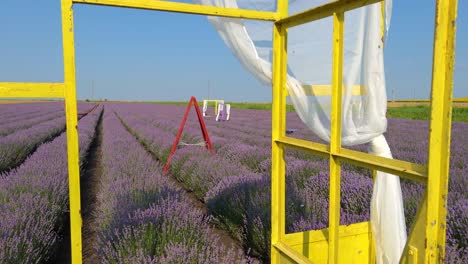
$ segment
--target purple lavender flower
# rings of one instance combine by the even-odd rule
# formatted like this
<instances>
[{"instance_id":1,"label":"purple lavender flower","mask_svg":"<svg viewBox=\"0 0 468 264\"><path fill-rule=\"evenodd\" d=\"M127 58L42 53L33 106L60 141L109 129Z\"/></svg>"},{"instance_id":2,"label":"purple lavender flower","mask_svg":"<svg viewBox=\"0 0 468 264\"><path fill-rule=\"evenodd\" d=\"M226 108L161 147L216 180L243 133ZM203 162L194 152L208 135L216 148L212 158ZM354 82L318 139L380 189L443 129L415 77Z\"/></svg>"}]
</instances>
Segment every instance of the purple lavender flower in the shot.
<instances>
[{"instance_id":1,"label":"purple lavender flower","mask_svg":"<svg viewBox=\"0 0 468 264\"><path fill-rule=\"evenodd\" d=\"M35 263L49 260L53 255L59 241L63 227L63 217L65 217L68 206L68 178L66 153L66 135L62 134L50 142L43 144L18 167L6 174L0 175L0 224L0 263ZM80 160L83 161L94 136L95 130L102 108L91 112L79 122Z\"/></svg>"}]
</instances>

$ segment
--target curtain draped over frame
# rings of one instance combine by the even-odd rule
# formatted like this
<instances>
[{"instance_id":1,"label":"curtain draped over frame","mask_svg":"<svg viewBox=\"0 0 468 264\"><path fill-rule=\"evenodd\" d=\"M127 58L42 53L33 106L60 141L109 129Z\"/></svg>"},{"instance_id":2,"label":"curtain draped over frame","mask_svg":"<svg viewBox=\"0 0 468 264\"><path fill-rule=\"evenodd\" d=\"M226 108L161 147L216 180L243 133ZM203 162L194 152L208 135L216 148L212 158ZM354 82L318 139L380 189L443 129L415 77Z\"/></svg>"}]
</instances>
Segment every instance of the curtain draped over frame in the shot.
<instances>
[{"instance_id":1,"label":"curtain draped over frame","mask_svg":"<svg viewBox=\"0 0 468 264\"><path fill-rule=\"evenodd\" d=\"M387 36L391 16L392 0L386 0L385 4L383 21L381 3L377 3L345 13L344 40L343 90L342 109L342 145L347 146L369 143L369 152L382 157L392 158L390 149L383 135L387 127L386 111L387 103L383 57L383 38ZM331 92L311 94L304 91L303 86L320 85L331 90L332 44L333 23L330 17L288 29L288 66L287 87L290 98L300 119L318 136L325 141L330 142ZM371 222L378 263L398 263L406 241L406 231L399 177L378 171L375 179L371 207ZM272 76L272 23L219 17L208 17L209 20L224 41L244 67L265 84L271 84ZM277 2L274 0L194 0L200 4L243 9L275 11ZM289 0L289 14L297 13L331 1L317 0L303 1ZM385 24L383 36L381 26L382 20Z\"/></svg>"}]
</instances>

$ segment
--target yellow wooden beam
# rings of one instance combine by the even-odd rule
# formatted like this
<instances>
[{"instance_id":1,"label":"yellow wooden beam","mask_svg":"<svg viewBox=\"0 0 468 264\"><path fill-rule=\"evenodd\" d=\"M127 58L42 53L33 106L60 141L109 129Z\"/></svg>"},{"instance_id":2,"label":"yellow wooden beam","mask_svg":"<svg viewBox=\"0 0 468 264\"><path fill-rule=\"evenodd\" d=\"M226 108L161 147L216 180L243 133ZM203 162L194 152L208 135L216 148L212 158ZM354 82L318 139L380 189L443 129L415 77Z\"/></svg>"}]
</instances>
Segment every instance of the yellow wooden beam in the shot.
<instances>
[{"instance_id":1,"label":"yellow wooden beam","mask_svg":"<svg viewBox=\"0 0 468 264\"><path fill-rule=\"evenodd\" d=\"M175 2L171 1L149 0L73 0L74 3L84 4L99 5L130 8L150 10L174 12L191 14L215 16L248 19L259 20L276 21L278 16L275 12L248 10L233 8L228 8L213 6L194 4Z\"/></svg>"},{"instance_id":2,"label":"yellow wooden beam","mask_svg":"<svg viewBox=\"0 0 468 264\"><path fill-rule=\"evenodd\" d=\"M323 144L310 141L306 140L289 137L284 136L276 140L276 143L301 151L308 152L312 154L328 158L330 154L330 150L328 145Z\"/></svg>"},{"instance_id":3,"label":"yellow wooden beam","mask_svg":"<svg viewBox=\"0 0 468 264\"><path fill-rule=\"evenodd\" d=\"M305 256L299 253L284 243L280 242L278 242L274 244L274 247L289 258L295 263L300 264L312 264L312 262L308 260Z\"/></svg>"},{"instance_id":4,"label":"yellow wooden beam","mask_svg":"<svg viewBox=\"0 0 468 264\"><path fill-rule=\"evenodd\" d=\"M386 5L385 0L382 0L380 4L381 10L380 22L381 40L384 45L385 34L386 32Z\"/></svg>"},{"instance_id":5,"label":"yellow wooden beam","mask_svg":"<svg viewBox=\"0 0 468 264\"><path fill-rule=\"evenodd\" d=\"M289 246L312 243L314 242L327 241L329 232L327 228L319 230L313 230L301 232L291 233L286 235L283 242ZM356 223L349 225L339 225L339 237L353 236L363 234L367 234L371 232L370 222L362 222L360 223Z\"/></svg>"},{"instance_id":6,"label":"yellow wooden beam","mask_svg":"<svg viewBox=\"0 0 468 264\"><path fill-rule=\"evenodd\" d=\"M64 87L65 87L63 83L18 83L4 82L0 82L0 98L64 98Z\"/></svg>"},{"instance_id":7,"label":"yellow wooden beam","mask_svg":"<svg viewBox=\"0 0 468 264\"><path fill-rule=\"evenodd\" d=\"M277 143L298 150L308 152L315 155L319 155L324 157L328 157L331 155L337 157L339 160L362 167L367 167L367 168L381 171L396 175L404 178L417 181L423 183L427 183L427 168L418 164L408 162L404 161L376 156L374 155L342 148L336 153L331 153L328 145L312 142L305 140L288 137L282 137L276 141Z\"/></svg>"},{"instance_id":8,"label":"yellow wooden beam","mask_svg":"<svg viewBox=\"0 0 468 264\"><path fill-rule=\"evenodd\" d=\"M212 99L204 99L203 102L204 105L206 101L207 105L208 103L212 102L216 103L214 105L214 110L215 116L218 112L218 103L224 103L224 100Z\"/></svg>"},{"instance_id":9,"label":"yellow wooden beam","mask_svg":"<svg viewBox=\"0 0 468 264\"><path fill-rule=\"evenodd\" d=\"M389 173L407 179L417 181L423 183L427 183L427 167L417 164L405 161L381 157L370 154L365 153L342 148L338 153L332 154L342 161L355 165Z\"/></svg>"},{"instance_id":10,"label":"yellow wooden beam","mask_svg":"<svg viewBox=\"0 0 468 264\"><path fill-rule=\"evenodd\" d=\"M342 81L343 65L344 31L344 12L333 13L333 51L332 74L331 122L330 154L337 153L341 148L342 126L342 105L343 85ZM338 263L339 247L339 232L340 220L341 198L341 166L340 161L336 156L330 155L330 179L329 218L328 263L333 264Z\"/></svg>"},{"instance_id":11,"label":"yellow wooden beam","mask_svg":"<svg viewBox=\"0 0 468 264\"><path fill-rule=\"evenodd\" d=\"M404 100L395 100L391 102L404 103L430 103L430 100L428 99L422 99L412 100L408 100L402 99ZM454 103L468 103L468 98L453 98L452 101Z\"/></svg>"},{"instance_id":12,"label":"yellow wooden beam","mask_svg":"<svg viewBox=\"0 0 468 264\"><path fill-rule=\"evenodd\" d=\"M431 107L429 143L428 156L428 174L427 199L426 242L425 263L443 263L445 255L446 222L448 189L450 146L451 128L452 106L453 74L455 54L455 40L456 26L457 0L437 0L436 5L433 58L431 101Z\"/></svg>"},{"instance_id":13,"label":"yellow wooden beam","mask_svg":"<svg viewBox=\"0 0 468 264\"><path fill-rule=\"evenodd\" d=\"M72 264L82 264L82 229L80 183L79 158L78 126L77 117L77 108L76 87L75 64L74 31L73 11L72 6L72 0L61 0L62 28L63 53L64 59L65 102L66 120L67 151L68 165L68 174L70 217L71 253L71 260Z\"/></svg>"},{"instance_id":14,"label":"yellow wooden beam","mask_svg":"<svg viewBox=\"0 0 468 264\"><path fill-rule=\"evenodd\" d=\"M405 246L404 251L400 260L400 263L405 264L409 264L424 263L425 253L424 255L426 242L425 237L425 232L427 217L427 189L425 193L424 193L422 201L419 203L418 210L416 214L415 220L412 227Z\"/></svg>"},{"instance_id":15,"label":"yellow wooden beam","mask_svg":"<svg viewBox=\"0 0 468 264\"><path fill-rule=\"evenodd\" d=\"M331 96L332 94L332 85L302 85L303 89L306 96ZM364 86L360 85L353 85L351 89L351 95L355 96L366 95L366 90ZM289 93L287 93L286 96L289 96ZM345 88L343 84L343 89L347 88L346 87Z\"/></svg>"},{"instance_id":16,"label":"yellow wooden beam","mask_svg":"<svg viewBox=\"0 0 468 264\"><path fill-rule=\"evenodd\" d=\"M339 263L376 263L372 261L371 250L373 246L370 223L368 222L361 222L348 225L343 225L339 226L339 238L340 236L339 246L340 254L339 259ZM292 249L308 258L312 263L329 263L329 258L327 250L328 246L329 228L318 230L313 230L288 234L282 242Z\"/></svg>"},{"instance_id":17,"label":"yellow wooden beam","mask_svg":"<svg viewBox=\"0 0 468 264\"><path fill-rule=\"evenodd\" d=\"M382 1L383 0L340 0L328 3L323 5L315 7L305 11L286 17L282 18L275 22L276 24L280 24L288 28L289 28L303 24L331 16L335 13L339 13L344 12L372 4Z\"/></svg>"},{"instance_id":18,"label":"yellow wooden beam","mask_svg":"<svg viewBox=\"0 0 468 264\"><path fill-rule=\"evenodd\" d=\"M285 148L274 141L285 136L286 124L286 97L287 59L287 29L277 25L273 25L273 54L272 77L272 154L271 177L271 243L270 247L271 251L271 264L280 264L282 260L281 251L275 245L280 242L285 237L286 214L285 197L286 193L285 180L286 173L285 164ZM278 0L278 13L286 17L288 10L288 0Z\"/></svg>"}]
</instances>

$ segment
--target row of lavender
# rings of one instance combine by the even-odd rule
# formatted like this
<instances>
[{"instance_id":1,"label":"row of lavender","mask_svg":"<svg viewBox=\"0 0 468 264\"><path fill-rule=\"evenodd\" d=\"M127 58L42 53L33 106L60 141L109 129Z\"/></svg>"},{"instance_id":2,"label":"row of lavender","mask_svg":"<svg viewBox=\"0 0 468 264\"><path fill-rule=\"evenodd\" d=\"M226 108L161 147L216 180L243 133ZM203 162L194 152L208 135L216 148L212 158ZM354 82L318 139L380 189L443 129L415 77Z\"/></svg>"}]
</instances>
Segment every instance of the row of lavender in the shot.
<instances>
[{"instance_id":1,"label":"row of lavender","mask_svg":"<svg viewBox=\"0 0 468 264\"><path fill-rule=\"evenodd\" d=\"M259 151L254 147L243 149L234 150L235 144L230 144L231 148L229 153L222 154L218 149L218 156L209 155L204 149L196 148L190 148L180 149L173 159L172 173L180 181L184 183L185 187L195 192L199 199L204 200L211 211L235 237L243 241L246 248L258 256L265 259L269 255L270 209L270 192L269 175L259 171L254 171L248 166L261 159L251 156L244 159L243 154L247 154L247 150L260 156L265 155L269 156L268 151ZM297 176L288 178L288 188L293 190L288 191L288 224L290 231L297 231L314 228L322 228L326 226L327 208L326 200L327 196L320 187L328 185L328 178L324 173L321 182L307 179L307 173L316 170L316 165L328 166L326 162L309 163L290 157L290 164L294 165L288 168L288 174ZM119 113L124 122L155 156L164 161L174 136L170 129L161 129L161 124L153 126L153 122L140 118L144 113L141 108L136 115L122 109ZM357 190L350 195L349 202L344 203L349 210L342 212L348 222L355 222L356 209L351 204L361 196ZM307 192L299 193L299 186L306 186L315 197L307 197L310 204L305 204L300 200L305 200ZM256 165L266 171L269 166L268 161ZM307 223L304 219L303 215L307 215L314 219L314 223ZM363 191L370 187L362 184L353 188ZM351 180L355 178L356 174L350 174L347 178ZM189 140L195 140L189 136L185 137ZM358 221L363 221L362 217L358 216ZM315 199L325 203L318 204ZM195 132L195 128L186 130Z\"/></svg>"},{"instance_id":2,"label":"row of lavender","mask_svg":"<svg viewBox=\"0 0 468 264\"><path fill-rule=\"evenodd\" d=\"M219 238L214 234L208 224L208 220L199 209L194 208L193 203L185 197L183 192L168 180L167 176L161 175L161 165L157 163L131 134L127 131L113 112L111 107L107 107L104 115L103 124L102 162L103 172L99 186L97 201L96 221L98 225L99 241L96 247L102 263L245 263L250 260L244 258L242 253L220 246Z\"/></svg>"},{"instance_id":3,"label":"row of lavender","mask_svg":"<svg viewBox=\"0 0 468 264\"><path fill-rule=\"evenodd\" d=\"M27 118L31 118L36 117L48 112L52 112L58 110L63 109L63 102L53 102L45 103L41 102L39 103L28 103L6 104L0 104L0 124L4 124L11 121Z\"/></svg>"},{"instance_id":4,"label":"row of lavender","mask_svg":"<svg viewBox=\"0 0 468 264\"><path fill-rule=\"evenodd\" d=\"M427 150L428 124L424 121L419 121L399 119L390 119L388 130L386 136L392 150L395 158L422 164L427 163ZM231 141L237 144L238 139L242 142L248 145L260 146L269 153L269 137L261 136L270 133L269 112L265 111L240 110L243 114L237 119L232 122L220 124L210 119L206 120L211 133L219 134L220 128L232 131L227 137L236 139ZM464 193L463 186L466 186L466 178L468 153L468 145L463 143L466 139L466 135L468 132L468 124L464 123L454 123L452 130L452 142L451 149L452 155L450 167L451 180L450 187L452 198L456 200L463 199L460 195ZM292 136L303 138L315 141L321 141L309 132L299 120L296 115L292 113L288 118L288 123L294 128L299 128L299 131ZM411 190L414 184L413 182L404 181L407 190ZM365 152L365 146L357 146L352 148ZM408 209L412 207L408 203L407 210L408 215L413 216L414 212ZM230 146L218 149L223 153L231 148ZM413 198L419 198L422 192L422 188ZM252 158L249 158L242 154L247 162L252 162ZM355 170L359 168L345 165L346 168ZM358 170L358 172L369 174L369 171L362 170ZM166 114L161 116L153 115L155 119L164 117ZM290 153L294 156L301 157L299 153ZM177 119L171 124L175 125L179 122ZM199 126L194 122L191 123L193 127ZM225 136L222 144L226 146ZM214 142L219 142L219 139L215 137ZM307 157L310 160L310 156L305 155L301 158ZM258 155L258 150L256 150L254 155ZM261 155L264 157L270 157L267 155Z\"/></svg>"},{"instance_id":5,"label":"row of lavender","mask_svg":"<svg viewBox=\"0 0 468 264\"><path fill-rule=\"evenodd\" d=\"M37 104L31 104L31 108L20 107L19 112L37 111L31 115L27 114L20 116L15 115L14 119L8 119L0 125L0 173L5 172L21 164L31 152L44 142L54 138L64 131L65 127L65 120L63 106L57 103L42 103L43 110L36 110ZM79 110L87 110L92 108L94 104L79 104ZM18 106L10 105L11 109Z\"/></svg>"},{"instance_id":6,"label":"row of lavender","mask_svg":"<svg viewBox=\"0 0 468 264\"><path fill-rule=\"evenodd\" d=\"M43 103L41 109L36 110L33 108L35 111L31 113L22 113L27 110L31 112L30 108L19 107L14 117L5 118L1 118L0 127L0 136L5 136L15 132L19 130L29 128L44 121L59 117L64 115L63 107L64 106L56 103ZM16 108L16 105L10 105L10 108ZM18 117L16 114L20 114Z\"/></svg>"},{"instance_id":7,"label":"row of lavender","mask_svg":"<svg viewBox=\"0 0 468 264\"><path fill-rule=\"evenodd\" d=\"M466 141L466 135L468 131L468 124L464 123L457 123L453 125L452 147L451 145L452 157L450 171L451 178L450 183L448 224L448 257L453 260L466 256L467 244L468 217L466 210L467 204L466 195L463 189L467 186L465 176L468 172L466 162L468 159L468 146L462 142ZM395 158L401 159L423 164L427 162L427 138L428 127L427 122L421 121L413 121L401 119L390 119L389 124L388 131L386 135L394 154ZM402 180L402 186L405 204L405 211L408 230L413 222L419 202L425 189L423 185L413 182ZM370 196L367 191L362 199L358 203L358 208L363 208L365 213L368 214L368 207ZM294 127L300 128L302 126L296 116L289 116L288 124ZM296 137L319 141L303 129L301 129ZM345 169L350 169L364 175L370 175L370 171L361 169L347 165L345 165ZM231 126L246 125L248 130L255 126L255 123L242 120L241 124L233 122ZM370 177L362 178L358 181L363 184L366 182L370 183ZM253 111L245 111L244 119L252 115ZM364 146L353 148L364 152ZM322 166L321 171L328 171L328 166ZM347 199L346 192L342 190L344 194L342 199ZM208 123L216 126L217 124L210 120ZM270 129L269 123L264 131ZM344 189L346 189L346 182L344 182ZM269 117L263 116L267 121ZM249 130L249 134L254 133ZM326 189L326 184L322 186Z\"/></svg>"},{"instance_id":8,"label":"row of lavender","mask_svg":"<svg viewBox=\"0 0 468 264\"><path fill-rule=\"evenodd\" d=\"M28 157L18 168L0 176L0 225L0 263L41 263L50 259L54 254L59 242L68 206L68 178L66 152L66 135L64 133L52 141L41 145L34 154ZM102 111L102 106L81 119L79 123L80 161L84 160L95 134L95 129Z\"/></svg>"},{"instance_id":9,"label":"row of lavender","mask_svg":"<svg viewBox=\"0 0 468 264\"><path fill-rule=\"evenodd\" d=\"M450 170L451 180L450 178L449 196L448 231L447 235L448 243L448 257L452 260L466 258L467 246L468 218L466 209L468 205L465 189L467 185L465 176L468 171L466 163L468 159L468 145L464 144L468 130L468 123L454 123L452 130L452 143L451 147L452 155ZM424 121L415 121L400 119L390 119L386 136L396 158L423 164L427 162L427 148L428 124ZM425 189L424 186L411 181L403 180L402 187L404 198L408 232L413 222L419 202ZM236 130L236 134L239 134L237 126L244 126L250 135L255 134L252 128L259 129L255 124L268 119L269 112L263 111L240 111L244 112L239 121L228 124L222 124ZM288 116L288 125L300 129L295 137L310 139L320 141L305 130L295 114ZM368 215L368 206L370 197L369 192L365 192L362 198L353 205L363 209L361 215ZM370 175L370 171L351 166L345 164L345 171L350 170L363 175ZM360 179L351 185L363 184L371 186L369 177L360 177ZM249 116L254 116L254 112L264 112L258 114L261 120L248 121ZM220 125L208 119L208 127L213 128ZM323 172L328 170L328 166L314 166ZM342 190L344 199L350 201L346 191ZM357 150L364 151L366 146L352 147ZM269 123L262 128L269 133L270 127ZM346 178L342 189L347 189ZM247 139L246 143L251 144L252 139ZM327 188L326 179L322 187ZM247 156L245 160L252 161ZM343 204L342 210L346 208Z\"/></svg>"},{"instance_id":10,"label":"row of lavender","mask_svg":"<svg viewBox=\"0 0 468 264\"><path fill-rule=\"evenodd\" d=\"M269 153L270 113L266 111L238 110L230 122L220 123L207 119L207 125L218 155L213 158L204 151L190 149L180 150L174 159L172 170L174 175L201 198L206 201L212 212L225 223L227 228L244 241L245 245L263 256L268 253L269 225L269 183L270 157ZM298 152L290 152L287 158L287 194L288 230L292 232L326 227L328 223L328 161ZM466 259L468 220L466 209L467 201L464 191L468 150L463 137L468 132L468 124L454 124L453 135L448 225L448 260L453 261ZM119 107L122 118L149 150L164 161L182 115L183 108L171 106L137 105L123 105ZM342 201L342 225L362 221L368 221L372 182L369 171L346 165L343 174ZM426 162L427 123L420 121L397 120L390 120L387 136L396 158L422 163ZM413 221L418 203L424 190L424 186L403 180L402 187L405 201L408 229ZM303 126L296 116L290 115L288 119L288 126L299 129L293 136L316 140ZM185 139L196 143L200 134L196 119L193 115L187 125ZM356 149L363 151L363 146Z\"/></svg>"}]
</instances>

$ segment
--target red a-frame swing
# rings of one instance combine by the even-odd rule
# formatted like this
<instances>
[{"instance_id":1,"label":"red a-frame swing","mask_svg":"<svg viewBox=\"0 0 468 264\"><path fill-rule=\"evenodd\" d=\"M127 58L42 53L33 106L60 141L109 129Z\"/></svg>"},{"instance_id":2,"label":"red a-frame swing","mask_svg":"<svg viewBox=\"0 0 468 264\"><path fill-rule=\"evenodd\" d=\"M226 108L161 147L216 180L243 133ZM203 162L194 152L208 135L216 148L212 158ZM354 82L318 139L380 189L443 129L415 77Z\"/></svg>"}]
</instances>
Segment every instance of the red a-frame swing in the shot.
<instances>
[{"instance_id":1,"label":"red a-frame swing","mask_svg":"<svg viewBox=\"0 0 468 264\"><path fill-rule=\"evenodd\" d=\"M167 159L166 163L164 167L163 172L166 173L168 172L170 166L170 162L173 155L177 149L178 144L181 137L188 115L190 111L190 108L192 104L194 105L202 132L206 147L213 154L213 150L211 142L205 125L204 120L196 99L193 95L188 104L182 121L176 137L171 149L171 151Z\"/></svg>"}]
</instances>

